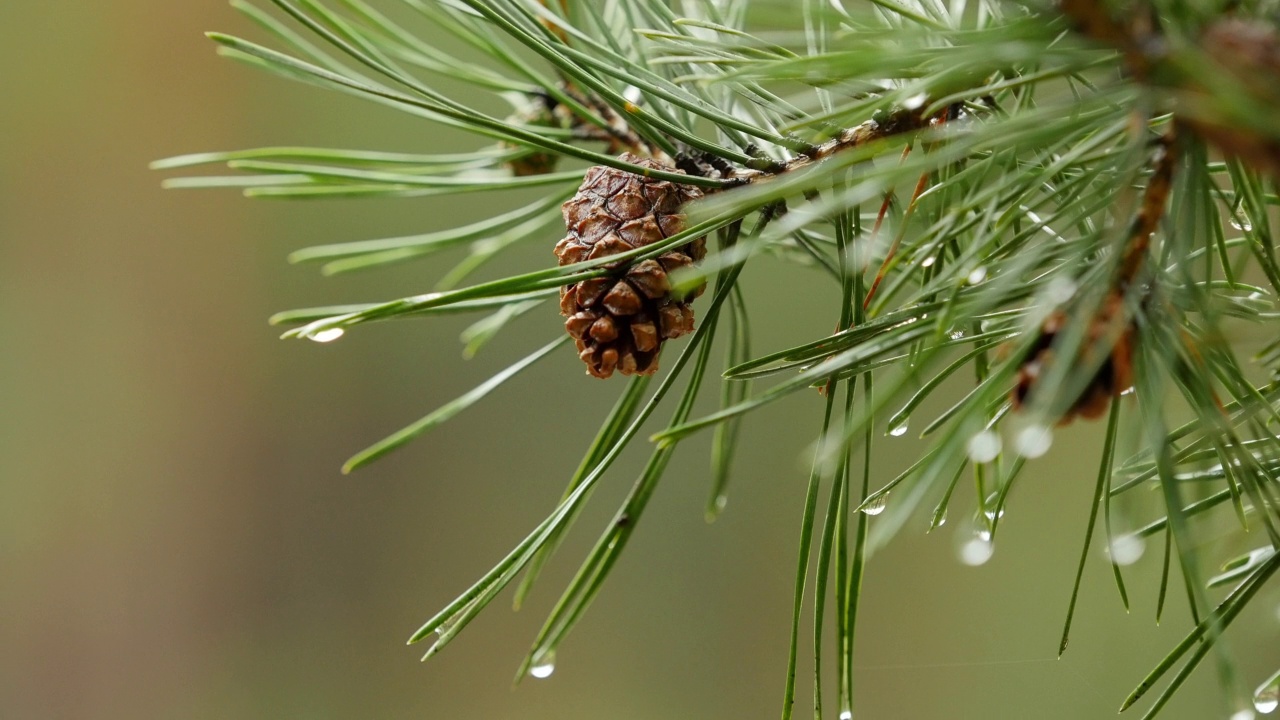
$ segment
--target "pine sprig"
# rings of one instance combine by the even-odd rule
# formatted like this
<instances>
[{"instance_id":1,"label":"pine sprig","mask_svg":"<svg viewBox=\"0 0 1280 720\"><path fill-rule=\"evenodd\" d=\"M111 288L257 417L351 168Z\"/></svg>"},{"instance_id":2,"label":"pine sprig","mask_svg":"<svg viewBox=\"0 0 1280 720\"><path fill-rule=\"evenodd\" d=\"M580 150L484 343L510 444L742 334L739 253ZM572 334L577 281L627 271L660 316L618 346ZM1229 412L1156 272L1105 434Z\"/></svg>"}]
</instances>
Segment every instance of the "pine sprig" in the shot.
<instances>
[{"instance_id":1,"label":"pine sprig","mask_svg":"<svg viewBox=\"0 0 1280 720\"><path fill-rule=\"evenodd\" d=\"M793 393L825 392L801 525L782 716L792 714L803 610L813 602L814 712L823 716L824 615L835 613L839 716L855 709L852 662L861 583L874 550L903 528L941 526L967 470L976 488L975 534L964 561L986 562L1016 482L1049 447L1056 424L1108 414L1107 428L1059 650L1064 651L1099 513L1121 602L1129 604L1116 548L1162 534L1165 551L1156 620L1163 613L1173 561L1181 570L1192 630L1123 704L1129 708L1182 662L1146 713L1154 717L1211 651L1228 694L1241 692L1231 660L1217 641L1280 568L1280 388L1280 341L1243 360L1233 331L1276 322L1280 275L1272 229L1280 159L1279 96L1264 79L1280 71L1280 42L1262 7L1238 7L1226 18L1186 4L1159 2L1122 10L1100 0L1032 2L877 0L869 4L718 1L679 4L650 0L568 3L533 0L356 0L270 0L272 10L233 0L273 45L210 32L221 53L264 70L470 133L489 145L451 154L282 146L180 156L153 164L164 171L223 165L230 173L170 178L168 188L229 187L263 198L401 197L539 188L540 199L463 226L401 237L339 242L299 249L289 259L334 274L426 258L464 244L472 251L431 291L406 298L287 311L271 318L289 337L328 342L367 323L459 312L487 312L462 335L469 357L521 315L546 312L552 295L714 234L720 242L700 265L671 274L675 294L716 280L696 329L654 388L644 376L627 384L550 515L495 567L412 635L436 655L518 576L517 607L612 464L670 393L678 397L644 470L535 638L518 675L550 673L555 654L596 597L637 526L680 440L713 429L709 521L723 511L740 422ZM470 282L510 245L540 236L585 177L580 165L554 171L559 157L703 189L681 231L626 252ZM787 348L755 335L740 272L767 257L809 266L840 290L832 333ZM568 340L563 336L348 461L347 471L376 460L476 403ZM876 434L903 435L911 425L930 445L908 469L886 482L870 472ZM1113 536L1112 504L1142 488L1160 490L1150 518L1132 534ZM1216 571L1195 540L1206 517L1235 524L1240 541ZM718 410L694 415L719 333L725 349ZM458 40L482 61L462 61L424 38L425 25ZM922 416L928 400L964 381L963 398L934 416ZM1144 436L1130 457L1121 456L1117 429L1134 417ZM441 77L460 82L484 100L472 105L435 87ZM1258 686L1255 703L1274 706L1275 677ZM504 117L478 111L492 100L511 111ZM657 161L648 167L617 156L623 150ZM1175 414L1192 420L1170 429Z\"/></svg>"}]
</instances>

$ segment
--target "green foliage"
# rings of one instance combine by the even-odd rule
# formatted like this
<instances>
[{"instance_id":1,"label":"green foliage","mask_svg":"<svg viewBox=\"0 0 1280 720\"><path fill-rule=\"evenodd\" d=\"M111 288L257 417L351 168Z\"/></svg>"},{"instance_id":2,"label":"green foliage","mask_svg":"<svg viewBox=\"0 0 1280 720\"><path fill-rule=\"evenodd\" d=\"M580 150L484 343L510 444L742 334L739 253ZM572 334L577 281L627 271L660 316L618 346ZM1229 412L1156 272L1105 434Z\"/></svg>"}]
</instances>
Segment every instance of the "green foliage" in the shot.
<instances>
[{"instance_id":1,"label":"green foliage","mask_svg":"<svg viewBox=\"0 0 1280 720\"><path fill-rule=\"evenodd\" d=\"M904 526L943 524L957 483L970 470L978 493L971 561L984 561L1026 462L1047 450L1056 423L1085 413L1088 394L1102 392L1111 407L1093 504L1080 510L1085 535L1061 643L1065 651L1079 584L1099 512L1109 547L1161 535L1166 552L1159 614L1170 578L1182 577L1193 629L1123 704L1127 708L1182 663L1146 713L1156 714L1280 567L1280 387L1270 379L1280 366L1280 340L1244 362L1236 328L1275 323L1280 277L1272 230L1277 194L1265 162L1232 151L1241 147L1277 147L1276 109L1196 41L1214 13L1168 2L1128 10L1155 16L1154 28L1123 29L1096 3L1063 3L1071 21L1046 4L966 0L878 0L865 4L806 0L799 14L791 2L617 0L545 4L531 0L386 0L379 9L363 1L271 0L275 13L238 0L233 3L283 50L213 32L220 53L253 66L478 135L485 146L451 155L284 147L192 155L156 162L164 170L222 163L235 173L171 179L168 187L240 187L247 196L291 199L431 195L542 187L541 199L470 225L418 235L309 247L291 256L333 274L416 260L464 244L472 251L432 293L366 304L290 311L273 317L289 337L328 341L363 324L450 312L492 311L464 335L469 355L525 312L547 312L558 287L609 273L605 258L467 284L472 271L514 243L551 226L585 170L515 174L514 163L542 152L699 186L707 193L682 233L606 260L648 259L707 234L719 241L704 263L675 280L678 288L715 280L694 332L651 390L648 377L628 381L553 512L493 569L412 635L436 654L519 575L518 605L611 465L670 393L677 399L670 419L656 435L650 461L538 634L518 673L542 672L595 597L634 531L678 443L701 430L714 430L709 521L723 508L740 421L793 393L825 392L802 521L783 717L791 715L802 608L814 602L815 717L822 717L823 614L835 613L839 713L853 710L852 659L862 571L872 551ZM750 333L751 317L738 274L763 255L803 264L842 289L839 307L812 309L838 325L832 334L782 349ZM567 340L562 337L347 462L347 471L373 461L477 402ZM902 434L913 423L932 444L910 468L880 488L871 486L870 462L877 433ZM1204 517L1232 515L1237 553L1214 578L1199 539ZM1157 488L1153 519L1133 536L1112 536L1111 507L1118 497ZM693 404L710 372L716 336L725 347L718 411L695 417ZM432 87L444 77L510 105L506 118L485 113ZM936 417L915 417L934 394L966 373L974 379L964 398ZM428 25L444 31L485 62L460 61L419 36ZM646 170L615 157L622 148L678 164L688 172ZM1116 432L1124 425L1141 428L1139 449L1123 458ZM1228 655L1216 653L1229 694L1241 692ZM1101 382L1131 370L1133 390ZM1239 137L1211 124L1223 116L1240 125ZM1274 677L1259 689L1260 707L1276 693ZM1127 589L1114 557L1112 570L1126 609ZM538 105L554 110L555 122L533 120ZM1238 17L1261 17L1268 8L1240 6Z\"/></svg>"}]
</instances>

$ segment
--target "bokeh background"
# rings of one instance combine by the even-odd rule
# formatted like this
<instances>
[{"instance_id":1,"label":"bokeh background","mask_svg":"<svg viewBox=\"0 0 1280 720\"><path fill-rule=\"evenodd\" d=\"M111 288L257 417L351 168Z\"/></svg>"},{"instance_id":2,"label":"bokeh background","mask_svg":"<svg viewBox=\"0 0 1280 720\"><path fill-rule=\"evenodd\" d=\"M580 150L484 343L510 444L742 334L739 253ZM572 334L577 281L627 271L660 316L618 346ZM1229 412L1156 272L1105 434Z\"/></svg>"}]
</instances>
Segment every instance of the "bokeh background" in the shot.
<instances>
[{"instance_id":1,"label":"bokeh background","mask_svg":"<svg viewBox=\"0 0 1280 720\"><path fill-rule=\"evenodd\" d=\"M496 602L446 651L425 665L403 642L410 632L491 566L549 511L620 385L589 380L569 352L542 363L435 433L352 477L337 472L346 456L442 404L554 335L560 323L549 306L527 316L470 362L460 357L461 316L370 326L328 345L278 340L267 315L291 307L388 298L428 290L455 256L372 274L326 279L283 258L299 246L433 230L512 207L512 196L306 203L247 201L233 191L162 191L148 161L184 152L281 144L443 151L474 147L482 141L216 58L202 30L254 31L221 0L48 1L0 4L0 518L0 717L17 719L390 718L770 718L779 711L807 444L818 424L818 396L794 398L748 420L727 511L715 525L704 523L707 437L683 444L634 541L586 619L563 647L555 675L512 688L512 674L540 621L644 461L643 447L623 457L523 611ZM866 577L857 658L858 718L1104 718L1188 627L1185 607L1176 591L1162 627L1153 623L1159 548L1127 570L1134 612L1122 610L1100 549L1087 568L1071 650L1058 661L1056 647L1096 468L1098 428L1078 423L1026 472L990 563L970 568L956 559L967 530L962 516L928 536L919 522L873 558ZM746 273L761 349L826 333L835 317L830 290L803 271L765 260ZM1249 688L1277 665L1275 591L1252 608L1229 639ZM1231 710L1208 663L1163 717L1224 719ZM877 440L876 478L883 483L920 449L909 437ZM518 247L487 274L546 266L554 236ZM802 645L800 698L807 703L808 659Z\"/></svg>"}]
</instances>

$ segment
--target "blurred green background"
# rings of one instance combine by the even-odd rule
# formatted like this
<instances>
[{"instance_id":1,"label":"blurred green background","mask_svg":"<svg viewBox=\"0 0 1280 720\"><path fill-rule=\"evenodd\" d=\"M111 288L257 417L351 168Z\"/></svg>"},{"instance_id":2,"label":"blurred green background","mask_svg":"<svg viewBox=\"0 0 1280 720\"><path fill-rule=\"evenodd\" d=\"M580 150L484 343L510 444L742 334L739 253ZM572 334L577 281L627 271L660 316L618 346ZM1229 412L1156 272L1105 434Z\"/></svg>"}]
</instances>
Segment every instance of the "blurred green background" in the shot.
<instances>
[{"instance_id":1,"label":"blurred green background","mask_svg":"<svg viewBox=\"0 0 1280 720\"><path fill-rule=\"evenodd\" d=\"M462 361L456 335L473 318L449 317L364 327L329 345L280 341L264 319L285 308L389 298L428 290L455 257L330 280L283 257L303 245L427 231L512 208L512 196L306 203L247 201L231 191L163 192L148 161L179 153L274 144L314 144L407 151L471 149L482 141L220 60L201 31L254 32L222 0L4 3L0 10L0 328L0 718L31 718L770 718L779 710L807 443L819 423L819 397L794 398L748 420L727 511L715 525L704 523L708 438L683 444L628 552L584 622L562 649L555 675L511 688L511 675L543 617L645 459L640 447L616 467L525 610L512 614L501 600L431 663L402 643L409 633L492 565L548 512L622 383L594 381L563 351L420 442L348 478L337 473L345 457L460 393L560 331L550 305L528 315L469 363ZM1025 475L990 563L968 568L956 559L967 530L962 516L929 536L919 522L872 559L866 578L857 657L858 718L1088 718L1112 716L1125 694L1185 631L1188 615L1177 591L1161 628L1153 623L1159 547L1128 570L1134 613L1122 609L1100 549L1090 558L1070 652L1054 657L1096 468L1099 428L1077 423ZM745 275L762 350L830 331L834 295L805 271L764 260ZM1275 589L1251 608L1229 640L1249 688L1277 665ZM1224 719L1229 711L1208 662L1163 717ZM877 440L877 486L913 460L919 448L909 437ZM486 274L546 266L555 237L520 245ZM802 645L799 715L807 714L809 659Z\"/></svg>"}]
</instances>

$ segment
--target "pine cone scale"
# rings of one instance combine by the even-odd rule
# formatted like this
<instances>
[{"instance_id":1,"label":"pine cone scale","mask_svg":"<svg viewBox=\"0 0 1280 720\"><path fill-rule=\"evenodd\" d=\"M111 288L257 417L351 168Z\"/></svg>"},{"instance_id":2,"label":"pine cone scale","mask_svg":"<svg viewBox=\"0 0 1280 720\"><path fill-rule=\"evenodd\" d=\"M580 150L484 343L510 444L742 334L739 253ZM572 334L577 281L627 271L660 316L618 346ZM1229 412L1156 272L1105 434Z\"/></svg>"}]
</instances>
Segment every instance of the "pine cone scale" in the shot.
<instances>
[{"instance_id":1,"label":"pine cone scale","mask_svg":"<svg viewBox=\"0 0 1280 720\"><path fill-rule=\"evenodd\" d=\"M656 260L648 259L631 268L627 274L628 281L638 289L647 299L656 300L664 297L670 292L670 283L666 272Z\"/></svg>"},{"instance_id":2,"label":"pine cone scale","mask_svg":"<svg viewBox=\"0 0 1280 720\"><path fill-rule=\"evenodd\" d=\"M602 301L603 306L611 313L617 316L635 315L641 311L643 304L639 295L626 281L618 281L604 297Z\"/></svg>"}]
</instances>

